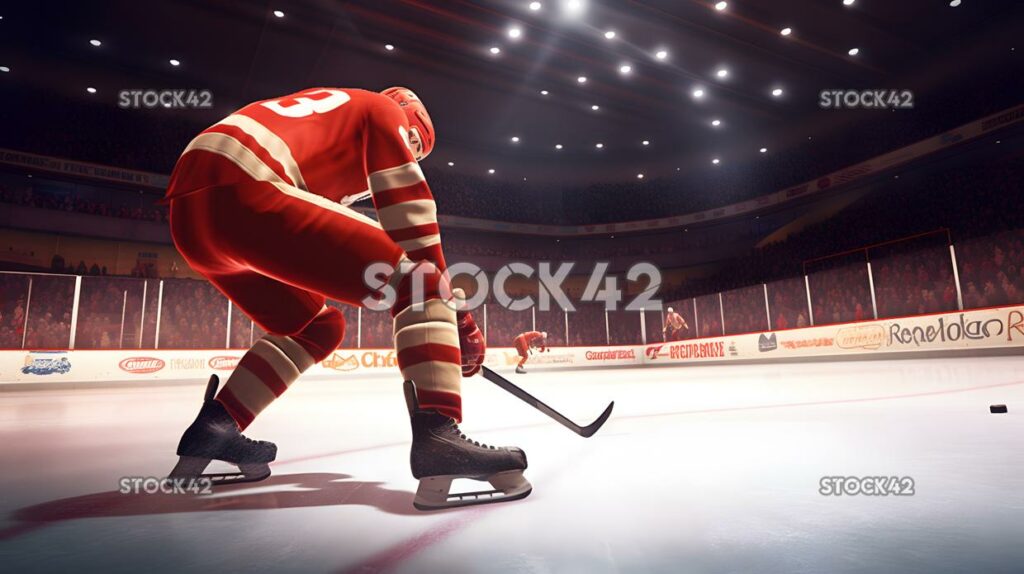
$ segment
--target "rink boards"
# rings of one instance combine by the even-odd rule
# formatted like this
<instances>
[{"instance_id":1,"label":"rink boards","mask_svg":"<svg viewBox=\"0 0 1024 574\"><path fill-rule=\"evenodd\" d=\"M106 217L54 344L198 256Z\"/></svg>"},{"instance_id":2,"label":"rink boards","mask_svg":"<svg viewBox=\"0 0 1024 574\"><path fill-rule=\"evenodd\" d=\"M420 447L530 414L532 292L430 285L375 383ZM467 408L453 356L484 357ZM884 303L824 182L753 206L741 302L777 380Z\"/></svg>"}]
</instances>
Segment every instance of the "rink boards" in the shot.
<instances>
[{"instance_id":1,"label":"rink boards","mask_svg":"<svg viewBox=\"0 0 1024 574\"><path fill-rule=\"evenodd\" d=\"M535 352L529 360L528 367L543 369L652 365L677 365L726 361L766 361L817 357L826 359L919 352L950 352L991 349L1024 350L1024 305L978 310L718 337L644 345L577 347L558 347L544 353ZM238 350L140 350L18 350L0 351L0 383L127 381L203 379L211 373L230 374L243 354ZM394 373L397 368L396 352L388 349L338 350L308 371L305 377L327 377L347 373ZM486 365L501 370L514 367L520 359L513 348L493 347L488 350Z\"/></svg>"}]
</instances>

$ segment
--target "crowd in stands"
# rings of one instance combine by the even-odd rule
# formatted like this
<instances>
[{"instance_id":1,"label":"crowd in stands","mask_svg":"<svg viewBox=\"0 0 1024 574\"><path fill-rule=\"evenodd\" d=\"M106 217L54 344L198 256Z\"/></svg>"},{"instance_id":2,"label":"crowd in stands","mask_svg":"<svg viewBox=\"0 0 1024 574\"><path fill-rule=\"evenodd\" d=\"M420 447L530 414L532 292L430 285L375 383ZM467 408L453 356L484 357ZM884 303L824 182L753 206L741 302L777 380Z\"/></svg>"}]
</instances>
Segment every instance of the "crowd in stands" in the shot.
<instances>
[{"instance_id":1,"label":"crowd in stands","mask_svg":"<svg viewBox=\"0 0 1024 574\"><path fill-rule=\"evenodd\" d=\"M48 191L30 183L25 183L18 185L0 183L0 203L14 204L28 207L144 221L163 223L168 221L167 209L155 203L159 196L151 195L145 198L145 206L114 205L110 202L89 199L69 191L58 192L52 190Z\"/></svg>"},{"instance_id":2,"label":"crowd in stands","mask_svg":"<svg viewBox=\"0 0 1024 574\"><path fill-rule=\"evenodd\" d=\"M776 330L783 330L791 328L802 328L810 325L806 286L803 277L797 277L773 282L766 285L768 293L770 315L772 322L771 327Z\"/></svg>"},{"instance_id":3,"label":"crowd in stands","mask_svg":"<svg viewBox=\"0 0 1024 574\"><path fill-rule=\"evenodd\" d=\"M69 274L85 276L104 276L108 275L106 266L101 266L97 263L93 262L91 265L87 265L85 261L81 259L76 266L71 262L66 262L64 257L59 254L55 254L52 258L49 270L55 273L62 274Z\"/></svg>"},{"instance_id":4,"label":"crowd in stands","mask_svg":"<svg viewBox=\"0 0 1024 574\"><path fill-rule=\"evenodd\" d=\"M965 307L980 308L1018 303L1024 301L1024 229L1016 229L1002 232L993 236L969 240L958 246L957 258L960 265L960 277Z\"/></svg>"},{"instance_id":5,"label":"crowd in stands","mask_svg":"<svg viewBox=\"0 0 1024 574\"><path fill-rule=\"evenodd\" d=\"M0 274L0 348L66 349L70 341L71 315L75 281L71 278L40 275L31 276L10 274ZM35 297L29 297L29 280Z\"/></svg>"},{"instance_id":6,"label":"crowd in stands","mask_svg":"<svg viewBox=\"0 0 1024 574\"><path fill-rule=\"evenodd\" d=\"M687 338L764 330L770 314L772 330L871 319L876 313L882 318L955 310L958 306L950 242L954 244L965 309L1024 302L1024 166L1024 159L1006 156L970 165L956 165L879 184L860 200L821 223L806 226L778 242L758 248L722 266L717 272L661 291L660 298L677 308L691 326ZM31 302L27 292L27 276L0 275L0 341L4 346L63 347L69 337L73 281L67 278L34 276ZM189 280L166 280L160 328L160 347L222 347L225 343L228 312L227 300L208 283ZM103 268L80 261L72 271L111 284L101 290L84 292L81 310L99 317L78 322L81 345L105 347L120 337L121 279L105 278ZM569 315L568 342L577 346L640 341L639 316L617 312L607 318L598 304L583 304ZM486 330L491 345L507 346L515 335L534 326L530 313L512 313L493 306L488 311ZM350 334L358 327L362 347L390 347L391 323L386 313L364 312L359 320L348 310ZM242 346L260 333L233 310L231 344ZM565 340L565 316L558 312L537 318L537 330L548 330ZM543 242L525 241L510 247L505 257L532 259ZM155 296L147 294L143 346L150 346L149 334L155 331ZM141 303L135 294L126 312L133 324L139 320ZM473 242L465 235L451 245L454 254ZM648 324L648 341L659 338L658 327ZM69 272L71 264L54 260L54 269ZM125 340L138 345L137 329L131 329ZM495 241L479 242L500 255ZM764 283L767 283L769 310L764 310ZM810 308L804 281L806 271L810 288ZM911 235L921 235L913 240L891 242ZM586 254L582 248L574 246L566 250ZM849 254L837 257L830 255L851 250ZM872 276L868 277L867 262L871 262Z\"/></svg>"},{"instance_id":7,"label":"crowd in stands","mask_svg":"<svg viewBox=\"0 0 1024 574\"><path fill-rule=\"evenodd\" d=\"M872 273L878 308L878 318L887 318L952 311L958 308L952 261L948 248L944 245L930 248L920 248L910 251L872 258Z\"/></svg>"},{"instance_id":8,"label":"crowd in stands","mask_svg":"<svg viewBox=\"0 0 1024 574\"><path fill-rule=\"evenodd\" d=\"M724 334L728 335L757 332L769 330L764 288L761 284L729 291L722 294L722 301L724 321Z\"/></svg>"},{"instance_id":9,"label":"crowd in stands","mask_svg":"<svg viewBox=\"0 0 1024 574\"><path fill-rule=\"evenodd\" d=\"M833 279L811 280L812 299L827 291L829 304L822 317L816 304L813 309L814 323L834 320L835 315L854 321L859 316L872 317L865 261L875 261L888 287L899 282L900 296L889 290L887 300L904 298L898 307L888 307L886 313L917 307L906 303L907 293L927 298L924 308L940 308L949 298L943 265L951 271L951 262L935 252L948 249L948 242L963 244L970 257L958 257L965 296L969 287L963 273L966 259L1012 262L1006 253L1020 253L1009 238L999 250L986 239L972 247L971 238L992 236L1006 230L1024 230L1024 174L1024 158L1005 157L974 166L940 169L910 181L893 180L826 221L808 226L781 241L754 249L723 266L719 272L704 279L691 281L666 294L667 299L679 299L761 283L804 276L804 262L812 262L805 271L824 271L837 264L834 260L812 261L852 249L865 248L838 261L850 269ZM1005 289L1024 289L1017 265L1005 280L991 273L974 285L983 300L987 281L991 300L1006 301ZM874 245L926 233L925 243L909 242L911 253L893 261L890 247L866 248ZM926 261L936 262L938 257L944 263L934 270ZM861 262L858 266L849 261L850 256Z\"/></svg>"},{"instance_id":10,"label":"crowd in stands","mask_svg":"<svg viewBox=\"0 0 1024 574\"><path fill-rule=\"evenodd\" d=\"M681 336L686 339L764 331L777 330L873 319L876 303L879 319L954 310L958 308L951 258L947 247L933 247L882 256L872 263L876 302L872 300L866 265L846 262L808 273L812 306L810 310L803 276L716 293L681 299L663 298L664 306L671 306L684 317L689 327ZM662 341L660 311L645 312L646 338L642 332L639 312L614 310L606 318L603 303L579 303L579 293L571 293L576 310L566 314L560 309L533 312L506 310L492 301L474 312L490 346L509 346L516 335L535 328L549 333L549 345L564 345L567 322L570 345L631 344ZM0 348L21 348L23 336L26 348L65 348L69 339L74 281L71 277L33 275L32 293L29 298L28 275L0 273ZM142 336L138 327L142 321L142 280L103 276L83 279L76 336L77 348L153 347L156 324L157 283L150 281ZM1024 228L964 241L956 247L965 309L1024 303ZM185 279L166 279L160 321L160 348L221 348L225 345L228 300L207 282ZM392 324L388 312L362 310L331 302L345 313L347 324L344 347L392 348ZM230 347L245 348L264 333L261 328L232 306ZM765 308L765 289L770 307Z\"/></svg>"}]
</instances>

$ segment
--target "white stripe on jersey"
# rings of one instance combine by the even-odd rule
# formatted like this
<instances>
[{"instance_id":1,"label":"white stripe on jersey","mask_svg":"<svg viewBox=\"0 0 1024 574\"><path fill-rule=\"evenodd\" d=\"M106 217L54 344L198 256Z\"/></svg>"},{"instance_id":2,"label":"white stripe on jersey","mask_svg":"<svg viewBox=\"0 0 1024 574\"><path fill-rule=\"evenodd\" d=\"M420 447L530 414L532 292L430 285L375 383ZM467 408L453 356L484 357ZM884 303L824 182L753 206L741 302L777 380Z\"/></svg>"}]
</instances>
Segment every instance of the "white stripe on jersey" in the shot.
<instances>
[{"instance_id":1,"label":"white stripe on jersey","mask_svg":"<svg viewBox=\"0 0 1024 574\"><path fill-rule=\"evenodd\" d=\"M378 218L381 224L385 229L393 231L426 224L437 223L437 213L435 201L428 199L423 199L404 202L378 209Z\"/></svg>"},{"instance_id":2,"label":"white stripe on jersey","mask_svg":"<svg viewBox=\"0 0 1024 574\"><path fill-rule=\"evenodd\" d=\"M227 158L237 165L255 180L272 182L283 182L280 176L271 169L248 148L235 138L226 134L215 132L201 134L192 140L185 149L184 154L194 150L203 150L218 154Z\"/></svg>"},{"instance_id":3,"label":"white stripe on jersey","mask_svg":"<svg viewBox=\"0 0 1024 574\"><path fill-rule=\"evenodd\" d=\"M380 224L372 219L321 196L300 189L285 182L255 154L236 139L223 133L213 132L201 134L189 143L184 153L195 150L207 151L221 155L234 163L256 181L265 181L272 184L285 194L329 210L365 224L380 228Z\"/></svg>"},{"instance_id":4,"label":"white stripe on jersey","mask_svg":"<svg viewBox=\"0 0 1024 574\"><path fill-rule=\"evenodd\" d=\"M369 184L370 190L374 193L387 190L410 186L425 181L425 178L419 165L417 162L411 162L400 166L375 172L369 175Z\"/></svg>"},{"instance_id":5,"label":"white stripe on jersey","mask_svg":"<svg viewBox=\"0 0 1024 574\"><path fill-rule=\"evenodd\" d=\"M276 161L280 163L288 177L293 181L296 187L308 191L299 167L293 156L289 147L279 136L251 117L239 114L232 114L216 124L236 127L251 137L273 157Z\"/></svg>"}]
</instances>

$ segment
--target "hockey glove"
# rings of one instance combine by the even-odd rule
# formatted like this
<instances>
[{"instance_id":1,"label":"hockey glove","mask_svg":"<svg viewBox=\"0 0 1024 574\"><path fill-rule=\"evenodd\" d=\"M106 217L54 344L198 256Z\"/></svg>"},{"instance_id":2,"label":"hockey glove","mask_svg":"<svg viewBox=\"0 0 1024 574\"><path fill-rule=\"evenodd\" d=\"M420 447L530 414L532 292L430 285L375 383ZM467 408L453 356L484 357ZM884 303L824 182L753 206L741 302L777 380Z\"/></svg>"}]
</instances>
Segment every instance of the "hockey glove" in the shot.
<instances>
[{"instance_id":1,"label":"hockey glove","mask_svg":"<svg viewBox=\"0 0 1024 574\"><path fill-rule=\"evenodd\" d=\"M457 311L457 321L462 361L462 373L464 377L470 377L479 372L485 357L486 347L483 336L469 311Z\"/></svg>"}]
</instances>

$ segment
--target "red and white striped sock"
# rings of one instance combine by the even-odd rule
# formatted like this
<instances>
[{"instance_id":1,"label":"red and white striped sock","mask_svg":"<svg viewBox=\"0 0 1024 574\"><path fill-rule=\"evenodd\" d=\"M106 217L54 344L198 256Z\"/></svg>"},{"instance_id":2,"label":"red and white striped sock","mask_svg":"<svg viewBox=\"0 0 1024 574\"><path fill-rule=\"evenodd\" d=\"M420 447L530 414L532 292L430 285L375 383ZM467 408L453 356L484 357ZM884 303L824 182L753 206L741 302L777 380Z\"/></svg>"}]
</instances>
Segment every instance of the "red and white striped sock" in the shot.
<instances>
[{"instance_id":1,"label":"red and white striped sock","mask_svg":"<svg viewBox=\"0 0 1024 574\"><path fill-rule=\"evenodd\" d=\"M394 318L394 338L399 367L403 377L415 383L420 408L434 410L461 422L461 354L454 306L442 300L451 298L447 277L430 262L423 261L417 264L415 273L407 273L398 280L397 301L392 310ZM417 297L413 290L419 280L413 280L416 274L422 275L423 293Z\"/></svg>"},{"instance_id":2,"label":"red and white striped sock","mask_svg":"<svg viewBox=\"0 0 1024 574\"><path fill-rule=\"evenodd\" d=\"M268 406L297 380L304 371L330 354L343 339L345 322L340 311L326 306L301 332L290 336L267 334L254 344L245 354L223 388L216 396L239 426L243 430Z\"/></svg>"}]
</instances>

